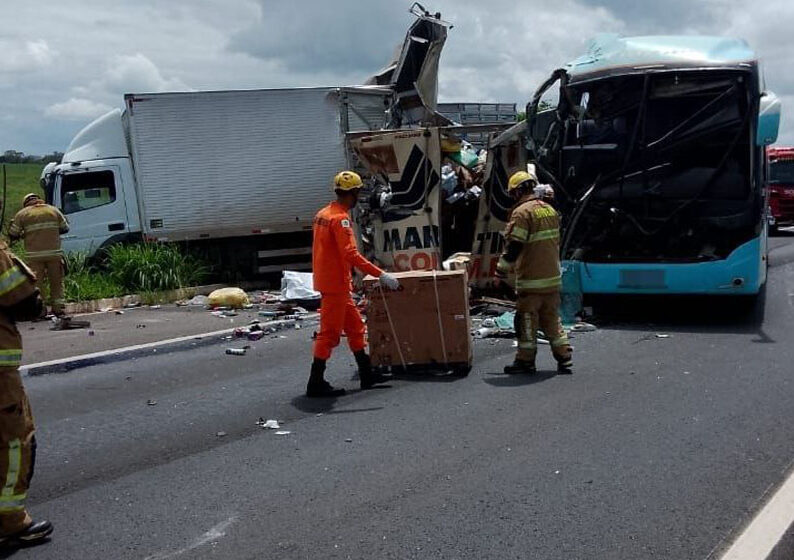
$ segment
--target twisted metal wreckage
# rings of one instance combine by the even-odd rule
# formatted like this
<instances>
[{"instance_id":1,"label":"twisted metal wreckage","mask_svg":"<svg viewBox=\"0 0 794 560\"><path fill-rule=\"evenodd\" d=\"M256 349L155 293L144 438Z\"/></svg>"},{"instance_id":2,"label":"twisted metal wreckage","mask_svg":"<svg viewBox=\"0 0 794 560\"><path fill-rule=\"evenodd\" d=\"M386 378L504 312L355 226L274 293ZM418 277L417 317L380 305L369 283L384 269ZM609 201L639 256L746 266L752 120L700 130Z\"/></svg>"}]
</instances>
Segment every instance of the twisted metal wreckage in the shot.
<instances>
[{"instance_id":1,"label":"twisted metal wreckage","mask_svg":"<svg viewBox=\"0 0 794 560\"><path fill-rule=\"evenodd\" d=\"M423 13L409 32L404 50L392 70L398 77L389 122L404 129L347 134L352 151L369 176L370 196L358 215L364 247L382 264L395 270L440 269L443 260L460 251L470 252L469 272L473 285L487 287L502 248L501 234L512 204L506 190L508 176L533 162L542 182L551 184L563 222L562 255L566 276L586 292L636 293L654 289L687 292L692 280L664 280L664 271L632 270L632 263L689 264L729 262L748 245L756 242L765 222L764 149L776 139L781 107L775 95L766 91L756 57L742 40L706 37L658 37L622 38L606 34L593 41L585 55L552 73L527 106L526 120L512 126L502 123L462 126L448 122L436 112L438 58L449 27L438 17ZM748 282L732 282L735 294L764 282L759 271L748 270ZM698 293L724 293L725 285L692 288ZM455 194L443 187L451 170L456 174ZM484 137L479 155L464 140ZM469 200L469 206L450 210L450 201ZM621 262L619 277L608 267ZM714 283L723 282L716 267Z\"/></svg>"}]
</instances>

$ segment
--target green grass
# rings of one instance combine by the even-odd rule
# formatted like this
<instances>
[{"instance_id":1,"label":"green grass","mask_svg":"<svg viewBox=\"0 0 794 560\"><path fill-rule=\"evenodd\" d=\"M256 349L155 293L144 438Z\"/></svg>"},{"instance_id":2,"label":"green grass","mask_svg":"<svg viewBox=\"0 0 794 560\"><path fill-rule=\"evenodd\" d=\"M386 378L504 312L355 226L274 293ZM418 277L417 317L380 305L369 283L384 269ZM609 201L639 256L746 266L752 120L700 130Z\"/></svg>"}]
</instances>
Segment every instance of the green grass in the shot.
<instances>
[{"instance_id":1,"label":"green grass","mask_svg":"<svg viewBox=\"0 0 794 560\"><path fill-rule=\"evenodd\" d=\"M151 243L145 244L136 244L111 246L106 252L104 259L98 263L92 263L82 253L71 253L66 255L67 273L65 280L65 296L68 301L80 301L116 297L133 294L142 294L145 303L165 303L163 292L202 284L211 270L199 259L182 251L178 246Z\"/></svg>"},{"instance_id":2,"label":"green grass","mask_svg":"<svg viewBox=\"0 0 794 560\"><path fill-rule=\"evenodd\" d=\"M28 193L33 192L39 194L43 197L43 192L40 186L39 181L40 175L44 165L35 163L26 163L22 164L0 164L0 197L2 197L2 166L5 165L6 173L7 188L6 201L4 211L5 216L2 234L6 234L12 218L22 206L22 199Z\"/></svg>"}]
</instances>

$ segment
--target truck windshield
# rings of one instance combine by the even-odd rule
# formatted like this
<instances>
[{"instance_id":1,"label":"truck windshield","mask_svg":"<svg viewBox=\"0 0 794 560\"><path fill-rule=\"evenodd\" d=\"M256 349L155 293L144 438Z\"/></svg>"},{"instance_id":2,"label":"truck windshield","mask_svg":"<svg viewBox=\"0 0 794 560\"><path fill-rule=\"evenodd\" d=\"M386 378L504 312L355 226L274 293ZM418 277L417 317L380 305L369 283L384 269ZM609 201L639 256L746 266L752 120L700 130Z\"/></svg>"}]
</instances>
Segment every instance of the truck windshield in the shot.
<instances>
[{"instance_id":1,"label":"truck windshield","mask_svg":"<svg viewBox=\"0 0 794 560\"><path fill-rule=\"evenodd\" d=\"M771 162L770 167L770 183L775 184L787 184L794 185L794 160L778 160L780 161Z\"/></svg>"}]
</instances>

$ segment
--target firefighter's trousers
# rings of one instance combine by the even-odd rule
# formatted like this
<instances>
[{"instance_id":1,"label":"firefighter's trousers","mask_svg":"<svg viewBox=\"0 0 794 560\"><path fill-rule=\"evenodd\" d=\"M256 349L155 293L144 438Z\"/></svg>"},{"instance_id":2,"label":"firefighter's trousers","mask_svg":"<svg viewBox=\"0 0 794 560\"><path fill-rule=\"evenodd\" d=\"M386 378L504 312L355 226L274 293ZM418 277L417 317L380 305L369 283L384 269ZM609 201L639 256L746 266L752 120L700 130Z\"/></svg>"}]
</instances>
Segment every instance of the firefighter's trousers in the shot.
<instances>
[{"instance_id":1,"label":"firefighter's trousers","mask_svg":"<svg viewBox=\"0 0 794 560\"><path fill-rule=\"evenodd\" d=\"M62 256L55 257L28 259L28 264L36 276L40 287L43 285L44 278L47 279L49 286L49 298L48 303L50 304L53 314L59 315L63 312L65 303L64 296L64 269Z\"/></svg>"},{"instance_id":2,"label":"firefighter's trousers","mask_svg":"<svg viewBox=\"0 0 794 560\"><path fill-rule=\"evenodd\" d=\"M322 294L320 313L320 330L314 344L314 357L323 360L329 359L334 348L339 345L342 333L347 336L349 347L354 353L364 349L366 345L365 335L366 331L363 319L350 294L346 293L343 294Z\"/></svg>"},{"instance_id":3,"label":"firefighter's trousers","mask_svg":"<svg viewBox=\"0 0 794 560\"><path fill-rule=\"evenodd\" d=\"M25 508L27 493L34 470L36 447L34 432L34 424L29 401L23 386L21 377L17 368L0 367L0 479L2 486L0 493L0 535L9 535L25 529L32 521Z\"/></svg>"},{"instance_id":4,"label":"firefighter's trousers","mask_svg":"<svg viewBox=\"0 0 794 560\"><path fill-rule=\"evenodd\" d=\"M534 364L537 352L537 332L540 327L550 342L552 352L556 360L562 364L570 363L572 351L568 338L562 326L559 314L560 302L560 293L529 293L519 292L518 297L515 320L515 328L518 341L517 359Z\"/></svg>"}]
</instances>

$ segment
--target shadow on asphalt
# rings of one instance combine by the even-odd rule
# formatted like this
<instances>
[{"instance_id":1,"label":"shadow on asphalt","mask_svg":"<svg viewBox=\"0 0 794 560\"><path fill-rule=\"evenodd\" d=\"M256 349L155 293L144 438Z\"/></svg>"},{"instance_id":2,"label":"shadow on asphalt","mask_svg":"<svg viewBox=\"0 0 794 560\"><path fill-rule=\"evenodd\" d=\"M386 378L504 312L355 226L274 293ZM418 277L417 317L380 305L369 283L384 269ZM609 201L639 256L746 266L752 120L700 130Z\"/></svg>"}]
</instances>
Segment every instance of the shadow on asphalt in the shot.
<instances>
[{"instance_id":1,"label":"shadow on asphalt","mask_svg":"<svg viewBox=\"0 0 794 560\"><path fill-rule=\"evenodd\" d=\"M620 330L690 332L740 334L755 334L759 336L753 342L770 343L776 342L766 334L763 327L766 310L766 288L757 298L708 296L601 296L589 297L584 304L593 308L594 316L593 321L597 326Z\"/></svg>"},{"instance_id":2,"label":"shadow on asphalt","mask_svg":"<svg viewBox=\"0 0 794 560\"><path fill-rule=\"evenodd\" d=\"M291 402L293 407L305 413L312 414L349 414L382 410L384 407L374 407L362 408L339 410L335 410L335 406L340 403L340 399L344 400L348 396L362 392L361 390L348 391L346 395L341 397L325 398L310 398L303 396L293 398ZM388 389L390 386L379 386L368 390Z\"/></svg>"},{"instance_id":3,"label":"shadow on asphalt","mask_svg":"<svg viewBox=\"0 0 794 560\"><path fill-rule=\"evenodd\" d=\"M513 387L530 385L542 382L557 376L557 372L550 370L541 370L536 373L531 375L523 374L515 374L509 375L501 373L487 373L484 375L492 377L484 377L484 382L495 387Z\"/></svg>"}]
</instances>

